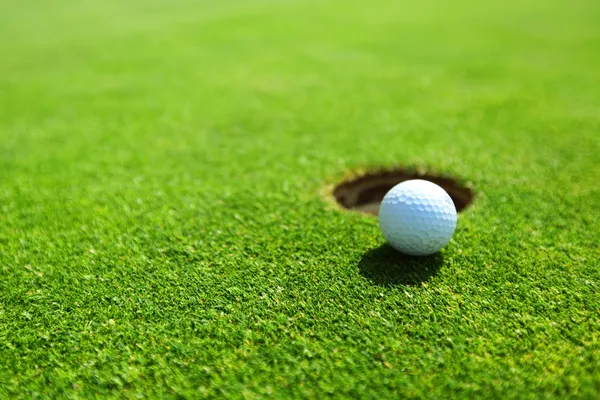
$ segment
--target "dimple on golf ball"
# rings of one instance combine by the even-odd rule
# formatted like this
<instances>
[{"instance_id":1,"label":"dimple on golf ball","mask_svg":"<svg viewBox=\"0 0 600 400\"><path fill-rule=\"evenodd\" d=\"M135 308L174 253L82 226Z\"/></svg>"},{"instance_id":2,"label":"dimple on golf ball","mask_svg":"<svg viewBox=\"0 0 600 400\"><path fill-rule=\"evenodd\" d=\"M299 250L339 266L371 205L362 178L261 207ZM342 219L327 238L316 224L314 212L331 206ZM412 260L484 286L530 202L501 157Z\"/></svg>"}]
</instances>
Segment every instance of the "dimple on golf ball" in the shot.
<instances>
[{"instance_id":1,"label":"dimple on golf ball","mask_svg":"<svg viewBox=\"0 0 600 400\"><path fill-rule=\"evenodd\" d=\"M393 187L385 196L381 204L379 215L379 225L385 239L393 248L408 255L421 256L433 254L442 249L451 239L455 230L457 221L457 211L451 198L443 188L429 181L416 179L402 182Z\"/></svg>"}]
</instances>

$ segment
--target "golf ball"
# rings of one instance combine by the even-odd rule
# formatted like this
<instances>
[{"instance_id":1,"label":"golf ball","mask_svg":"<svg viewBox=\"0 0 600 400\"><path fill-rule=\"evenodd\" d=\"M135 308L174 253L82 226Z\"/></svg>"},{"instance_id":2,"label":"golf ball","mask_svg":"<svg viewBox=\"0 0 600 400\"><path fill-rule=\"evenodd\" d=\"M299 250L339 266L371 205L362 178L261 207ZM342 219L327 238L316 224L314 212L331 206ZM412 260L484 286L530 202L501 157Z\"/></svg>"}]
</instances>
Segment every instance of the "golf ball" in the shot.
<instances>
[{"instance_id":1,"label":"golf ball","mask_svg":"<svg viewBox=\"0 0 600 400\"><path fill-rule=\"evenodd\" d=\"M402 182L393 187L385 196L381 204L379 215L379 225L385 239L394 249L409 255L420 256L429 255L437 252L445 246L451 239L455 230L457 221L457 213L454 203L446 191L439 186L429 181L416 179Z\"/></svg>"}]
</instances>

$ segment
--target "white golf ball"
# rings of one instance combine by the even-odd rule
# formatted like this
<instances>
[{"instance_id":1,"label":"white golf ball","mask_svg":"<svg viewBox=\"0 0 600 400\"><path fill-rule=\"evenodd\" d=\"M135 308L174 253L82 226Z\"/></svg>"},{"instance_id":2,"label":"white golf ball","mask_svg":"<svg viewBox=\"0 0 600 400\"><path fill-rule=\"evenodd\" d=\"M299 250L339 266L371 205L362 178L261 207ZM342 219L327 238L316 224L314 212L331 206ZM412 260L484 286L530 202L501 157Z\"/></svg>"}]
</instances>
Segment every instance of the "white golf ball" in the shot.
<instances>
[{"instance_id":1,"label":"white golf ball","mask_svg":"<svg viewBox=\"0 0 600 400\"><path fill-rule=\"evenodd\" d=\"M392 188L385 196L381 204L379 215L379 225L385 239L394 249L409 255L422 256L436 253L446 245L452 237L456 227L457 219L457 213L454 203L446 191L439 186L429 181L416 179L402 182Z\"/></svg>"}]
</instances>

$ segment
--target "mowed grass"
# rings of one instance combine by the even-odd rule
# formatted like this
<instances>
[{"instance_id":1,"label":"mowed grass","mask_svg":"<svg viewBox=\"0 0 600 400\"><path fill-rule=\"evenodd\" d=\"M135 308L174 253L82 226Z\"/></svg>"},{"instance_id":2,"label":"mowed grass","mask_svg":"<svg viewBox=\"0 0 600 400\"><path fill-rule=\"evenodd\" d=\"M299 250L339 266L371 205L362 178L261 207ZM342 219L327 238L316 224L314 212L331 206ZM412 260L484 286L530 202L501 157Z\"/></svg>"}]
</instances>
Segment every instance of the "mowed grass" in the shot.
<instances>
[{"instance_id":1,"label":"mowed grass","mask_svg":"<svg viewBox=\"0 0 600 400\"><path fill-rule=\"evenodd\" d=\"M363 398L568 398L596 398L600 386L600 3L595 0L474 1L332 1L300 0L146 1L4 0L0 7L0 398L176 397L319 398L329 395ZM453 176L476 190L476 202L460 216L454 240L438 255L421 261L397 255L384 246L375 218L338 210L322 191L352 170L393 165L416 167Z\"/></svg>"}]
</instances>

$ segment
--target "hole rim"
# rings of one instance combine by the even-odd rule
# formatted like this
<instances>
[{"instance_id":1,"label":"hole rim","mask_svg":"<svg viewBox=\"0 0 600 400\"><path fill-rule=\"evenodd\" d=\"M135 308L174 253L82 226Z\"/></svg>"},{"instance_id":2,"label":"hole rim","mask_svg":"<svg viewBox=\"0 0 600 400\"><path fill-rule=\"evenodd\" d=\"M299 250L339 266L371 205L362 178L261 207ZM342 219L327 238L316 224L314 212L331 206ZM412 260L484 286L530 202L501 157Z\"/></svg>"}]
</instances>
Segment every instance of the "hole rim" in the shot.
<instances>
[{"instance_id":1,"label":"hole rim","mask_svg":"<svg viewBox=\"0 0 600 400\"><path fill-rule=\"evenodd\" d=\"M458 213L462 213L472 205L477 195L472 185L464 180L458 179L447 174L437 173L422 167L399 167L388 167L372 168L353 172L346 175L341 182L333 184L329 192L334 203L341 209L346 211L357 212L368 215L377 216L381 202L385 194L394 186L401 182L413 179L421 179L430 181L439 185L449 194L453 201Z\"/></svg>"}]
</instances>

